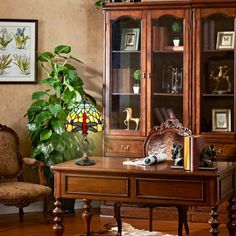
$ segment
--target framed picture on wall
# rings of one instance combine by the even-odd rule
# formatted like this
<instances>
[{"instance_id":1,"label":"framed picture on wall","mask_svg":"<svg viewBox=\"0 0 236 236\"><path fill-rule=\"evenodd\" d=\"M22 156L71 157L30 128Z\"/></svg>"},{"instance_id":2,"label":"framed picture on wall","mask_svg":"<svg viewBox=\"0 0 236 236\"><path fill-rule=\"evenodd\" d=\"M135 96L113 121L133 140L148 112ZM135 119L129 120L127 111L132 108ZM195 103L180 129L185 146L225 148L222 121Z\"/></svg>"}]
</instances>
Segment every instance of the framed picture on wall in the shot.
<instances>
[{"instance_id":1,"label":"framed picture on wall","mask_svg":"<svg viewBox=\"0 0 236 236\"><path fill-rule=\"evenodd\" d=\"M212 109L212 131L231 131L231 109Z\"/></svg>"},{"instance_id":2,"label":"framed picture on wall","mask_svg":"<svg viewBox=\"0 0 236 236\"><path fill-rule=\"evenodd\" d=\"M138 28L132 28L128 29L123 29L121 39L121 45L120 49L122 50L137 51L138 49L139 39L139 35L140 29Z\"/></svg>"},{"instance_id":3,"label":"framed picture on wall","mask_svg":"<svg viewBox=\"0 0 236 236\"><path fill-rule=\"evenodd\" d=\"M37 43L38 21L36 20L18 20L0 19L0 83L37 83Z\"/></svg>"}]
</instances>

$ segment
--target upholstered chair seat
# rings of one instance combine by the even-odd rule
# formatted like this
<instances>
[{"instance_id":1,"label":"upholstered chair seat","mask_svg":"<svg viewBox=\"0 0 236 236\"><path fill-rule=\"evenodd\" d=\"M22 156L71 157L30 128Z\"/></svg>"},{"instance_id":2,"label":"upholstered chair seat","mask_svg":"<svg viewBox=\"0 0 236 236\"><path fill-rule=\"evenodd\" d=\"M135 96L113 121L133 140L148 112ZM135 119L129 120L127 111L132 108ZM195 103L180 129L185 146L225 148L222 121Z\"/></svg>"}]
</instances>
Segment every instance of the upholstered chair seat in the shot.
<instances>
[{"instance_id":1,"label":"upholstered chair seat","mask_svg":"<svg viewBox=\"0 0 236 236\"><path fill-rule=\"evenodd\" d=\"M30 204L28 204L28 203L40 200L45 196L50 195L51 191L51 188L39 184L35 184L24 182L7 182L5 183L0 183L0 192L1 202L6 205L12 205L20 207L24 207Z\"/></svg>"},{"instance_id":2,"label":"upholstered chair seat","mask_svg":"<svg viewBox=\"0 0 236 236\"><path fill-rule=\"evenodd\" d=\"M47 183L43 174L44 170L44 164L41 162L32 158L23 158L19 151L19 140L18 136L14 130L4 125L0 124L0 203L9 206L15 206L19 208L19 213L21 221L23 218L23 208L27 206L31 203L36 201L43 200L44 202L44 208L43 210L46 222L49 222L49 215L47 209L49 204L50 196L52 191L50 187L47 186ZM35 181L31 182L25 182L23 176L23 165L32 166L37 169L38 178L35 177ZM38 179L40 183L34 183Z\"/></svg>"}]
</instances>

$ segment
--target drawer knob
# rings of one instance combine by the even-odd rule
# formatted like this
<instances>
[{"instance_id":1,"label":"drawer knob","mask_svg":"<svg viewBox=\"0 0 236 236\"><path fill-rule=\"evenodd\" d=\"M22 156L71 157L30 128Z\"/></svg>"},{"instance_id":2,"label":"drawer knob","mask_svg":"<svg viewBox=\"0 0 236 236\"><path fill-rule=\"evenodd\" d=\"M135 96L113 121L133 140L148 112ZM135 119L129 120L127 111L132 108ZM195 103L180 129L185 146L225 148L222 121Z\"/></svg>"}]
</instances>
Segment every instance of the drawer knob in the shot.
<instances>
[{"instance_id":1,"label":"drawer knob","mask_svg":"<svg viewBox=\"0 0 236 236\"><path fill-rule=\"evenodd\" d=\"M127 152L130 151L130 145L121 145L121 151Z\"/></svg>"}]
</instances>

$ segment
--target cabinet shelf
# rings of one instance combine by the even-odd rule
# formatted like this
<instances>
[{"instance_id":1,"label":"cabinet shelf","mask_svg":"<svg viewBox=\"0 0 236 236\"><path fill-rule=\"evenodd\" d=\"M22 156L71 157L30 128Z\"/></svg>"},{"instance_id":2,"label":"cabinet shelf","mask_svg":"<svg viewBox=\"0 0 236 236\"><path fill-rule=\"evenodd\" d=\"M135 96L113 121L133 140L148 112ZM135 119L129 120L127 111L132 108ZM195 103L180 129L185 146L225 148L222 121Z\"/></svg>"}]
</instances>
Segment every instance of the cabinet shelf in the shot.
<instances>
[{"instance_id":1,"label":"cabinet shelf","mask_svg":"<svg viewBox=\"0 0 236 236\"><path fill-rule=\"evenodd\" d=\"M139 96L142 94L138 93L122 93L118 92L120 93L112 93L112 95L119 96Z\"/></svg>"},{"instance_id":2,"label":"cabinet shelf","mask_svg":"<svg viewBox=\"0 0 236 236\"><path fill-rule=\"evenodd\" d=\"M206 97L234 97L234 94L230 93L231 94L212 94L204 93L203 96Z\"/></svg>"},{"instance_id":3,"label":"cabinet shelf","mask_svg":"<svg viewBox=\"0 0 236 236\"><path fill-rule=\"evenodd\" d=\"M183 50L153 50L153 53L183 53Z\"/></svg>"},{"instance_id":4,"label":"cabinet shelf","mask_svg":"<svg viewBox=\"0 0 236 236\"><path fill-rule=\"evenodd\" d=\"M113 50L112 53L141 53L141 51L139 50L134 51L128 50Z\"/></svg>"},{"instance_id":5,"label":"cabinet shelf","mask_svg":"<svg viewBox=\"0 0 236 236\"><path fill-rule=\"evenodd\" d=\"M207 50L203 50L202 52L207 53L215 53L230 52L234 52L234 49L210 49L212 50L208 49Z\"/></svg>"},{"instance_id":6,"label":"cabinet shelf","mask_svg":"<svg viewBox=\"0 0 236 236\"><path fill-rule=\"evenodd\" d=\"M153 93L154 96L170 96L177 97L181 97L184 95L182 94L178 94L166 93L162 93L156 92L158 93Z\"/></svg>"}]
</instances>

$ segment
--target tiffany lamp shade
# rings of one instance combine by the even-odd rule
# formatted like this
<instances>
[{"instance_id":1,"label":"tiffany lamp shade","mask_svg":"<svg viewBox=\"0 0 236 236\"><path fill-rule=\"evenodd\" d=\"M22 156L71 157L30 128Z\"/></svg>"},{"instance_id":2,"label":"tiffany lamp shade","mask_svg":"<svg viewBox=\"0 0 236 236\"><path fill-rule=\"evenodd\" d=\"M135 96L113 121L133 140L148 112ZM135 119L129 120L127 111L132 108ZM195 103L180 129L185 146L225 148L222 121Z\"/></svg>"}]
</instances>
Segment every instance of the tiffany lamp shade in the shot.
<instances>
[{"instance_id":1,"label":"tiffany lamp shade","mask_svg":"<svg viewBox=\"0 0 236 236\"><path fill-rule=\"evenodd\" d=\"M96 164L94 160L90 159L88 156L88 149L89 143L87 138L88 132L88 130L94 132L100 132L103 130L104 126L104 121L100 113L94 105L87 100L86 101L85 99L76 106L74 108L68 115L65 122L66 126L66 130L69 132L75 132L82 131L83 138L82 141L81 146L83 153L81 159L77 160L76 163L77 165L81 165L85 166L92 165Z\"/></svg>"}]
</instances>

